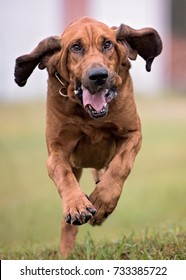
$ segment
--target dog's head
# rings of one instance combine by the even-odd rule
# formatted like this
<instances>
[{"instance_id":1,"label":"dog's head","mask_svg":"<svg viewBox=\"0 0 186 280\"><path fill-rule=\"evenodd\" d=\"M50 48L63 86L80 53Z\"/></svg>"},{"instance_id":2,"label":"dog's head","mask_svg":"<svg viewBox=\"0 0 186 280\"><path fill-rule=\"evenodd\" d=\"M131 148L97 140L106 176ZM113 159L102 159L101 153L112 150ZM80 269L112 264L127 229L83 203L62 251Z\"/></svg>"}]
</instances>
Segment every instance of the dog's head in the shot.
<instances>
[{"instance_id":1,"label":"dog's head","mask_svg":"<svg viewBox=\"0 0 186 280\"><path fill-rule=\"evenodd\" d=\"M110 28L106 25L93 19L85 17L75 21L67 27L61 37L49 37L40 42L38 46L29 54L17 58L15 70L15 81L20 86L24 86L35 67L38 65L40 69L48 68L49 75L59 74L62 80L68 87L68 93L74 100L82 105L92 118L98 118L106 115L108 111L109 103L117 96L118 90L124 84L130 65L128 58L135 60L138 54L146 61L146 70L150 72L153 59L160 54L162 49L162 41L156 30L149 28L137 30L123 24L118 27L114 27Z\"/></svg>"}]
</instances>

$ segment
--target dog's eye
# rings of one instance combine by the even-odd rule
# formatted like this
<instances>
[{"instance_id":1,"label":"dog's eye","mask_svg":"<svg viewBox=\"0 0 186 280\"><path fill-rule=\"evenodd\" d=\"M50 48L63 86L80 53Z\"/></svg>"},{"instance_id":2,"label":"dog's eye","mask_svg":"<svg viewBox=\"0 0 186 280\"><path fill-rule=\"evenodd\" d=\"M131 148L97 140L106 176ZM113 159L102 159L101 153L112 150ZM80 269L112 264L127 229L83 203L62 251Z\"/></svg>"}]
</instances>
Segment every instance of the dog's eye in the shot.
<instances>
[{"instance_id":1,"label":"dog's eye","mask_svg":"<svg viewBox=\"0 0 186 280\"><path fill-rule=\"evenodd\" d=\"M79 53L77 52L82 52L83 49L82 48L81 44L77 43L74 43L71 47L70 49L74 52Z\"/></svg>"},{"instance_id":2,"label":"dog's eye","mask_svg":"<svg viewBox=\"0 0 186 280\"><path fill-rule=\"evenodd\" d=\"M106 40L103 44L102 48L104 52L105 51L110 50L113 46L113 44L110 40Z\"/></svg>"}]
</instances>

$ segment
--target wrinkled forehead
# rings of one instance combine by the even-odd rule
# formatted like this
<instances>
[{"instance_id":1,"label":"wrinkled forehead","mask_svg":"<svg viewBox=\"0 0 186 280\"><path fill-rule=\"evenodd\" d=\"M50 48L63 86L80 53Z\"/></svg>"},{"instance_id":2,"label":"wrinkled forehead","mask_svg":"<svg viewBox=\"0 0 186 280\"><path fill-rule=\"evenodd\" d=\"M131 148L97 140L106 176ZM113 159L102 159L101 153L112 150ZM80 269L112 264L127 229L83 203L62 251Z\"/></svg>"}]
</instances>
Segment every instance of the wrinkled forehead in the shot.
<instances>
[{"instance_id":1,"label":"wrinkled forehead","mask_svg":"<svg viewBox=\"0 0 186 280\"><path fill-rule=\"evenodd\" d=\"M90 18L82 18L82 19L75 21L66 28L63 33L62 36L63 43L68 44L72 42L80 40L95 43L100 41L104 39L109 39L113 41L115 40L114 31L105 24Z\"/></svg>"}]
</instances>

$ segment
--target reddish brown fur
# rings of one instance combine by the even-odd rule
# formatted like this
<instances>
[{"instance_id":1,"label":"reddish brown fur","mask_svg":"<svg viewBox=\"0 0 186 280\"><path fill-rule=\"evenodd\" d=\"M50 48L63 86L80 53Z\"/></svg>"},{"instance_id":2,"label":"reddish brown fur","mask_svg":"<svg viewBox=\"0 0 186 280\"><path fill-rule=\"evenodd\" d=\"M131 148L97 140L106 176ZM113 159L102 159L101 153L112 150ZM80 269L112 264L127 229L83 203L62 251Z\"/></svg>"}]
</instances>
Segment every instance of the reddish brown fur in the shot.
<instances>
[{"instance_id":1,"label":"reddish brown fur","mask_svg":"<svg viewBox=\"0 0 186 280\"><path fill-rule=\"evenodd\" d=\"M124 182L132 169L135 157L141 146L141 126L134 99L132 82L129 72L130 66L129 57L134 59L138 53L142 56L150 67L153 60L161 51L161 41L156 31L150 28L137 31L123 25L118 28L111 29L104 24L89 18L82 18L69 25L60 38L53 37L56 45L48 54L38 54L37 47L32 53L32 60L29 55L18 58L15 71L16 81L19 85L24 85L27 79L38 63L42 69L46 66L49 74L48 85L46 131L46 137L49 157L47 163L49 175L54 182L62 199L64 218L62 225L61 250L64 257L68 257L73 247L78 229L76 224L82 224L89 221L93 225L100 225L105 219L115 209L121 194ZM104 67L109 72L108 84L114 83L117 89L118 96L110 102L107 116L96 119L91 118L81 105L79 100L75 96L74 91L77 79L86 84L90 83L86 72L93 67ZM94 168L93 175L97 184L88 199L81 190L78 182L84 167ZM83 46L83 53L81 54L71 51L72 43L80 41ZM113 47L105 52L100 49L105 38L113 42ZM152 47L148 49L142 39L153 41ZM55 78L55 72L59 73L64 86ZM59 95L60 88L64 95L69 97ZM135 40L137 40L137 48L134 47ZM44 40L45 48L48 41ZM131 36L135 33L135 39Z\"/></svg>"}]
</instances>

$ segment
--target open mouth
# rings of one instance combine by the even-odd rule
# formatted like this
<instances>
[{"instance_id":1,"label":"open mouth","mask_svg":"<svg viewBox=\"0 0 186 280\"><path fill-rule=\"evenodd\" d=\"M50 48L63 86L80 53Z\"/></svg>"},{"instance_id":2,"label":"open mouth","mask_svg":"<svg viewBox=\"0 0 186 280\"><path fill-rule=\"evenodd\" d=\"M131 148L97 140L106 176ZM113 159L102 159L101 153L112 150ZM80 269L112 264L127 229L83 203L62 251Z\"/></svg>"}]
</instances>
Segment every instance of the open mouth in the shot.
<instances>
[{"instance_id":1,"label":"open mouth","mask_svg":"<svg viewBox=\"0 0 186 280\"><path fill-rule=\"evenodd\" d=\"M89 115L94 119L99 118L106 116L108 112L109 104L112 100L114 98L118 95L117 94L115 87L113 87L110 89L102 89L93 94L91 94L89 90L85 88L79 83L77 83L77 86L75 91L74 92L76 96L81 102L81 104Z\"/></svg>"}]
</instances>

